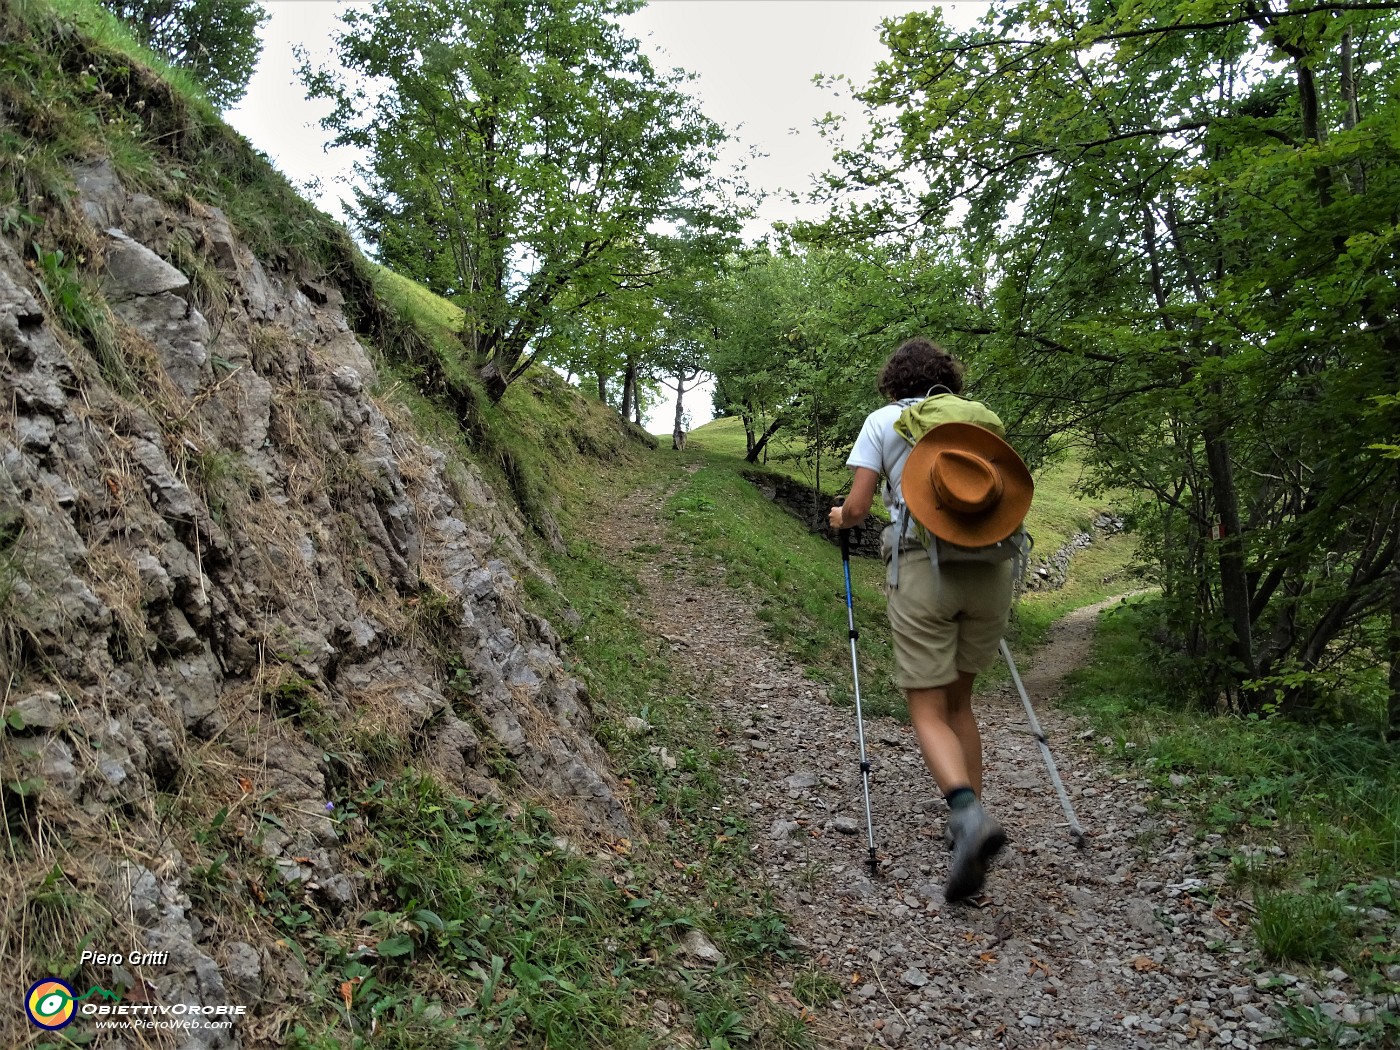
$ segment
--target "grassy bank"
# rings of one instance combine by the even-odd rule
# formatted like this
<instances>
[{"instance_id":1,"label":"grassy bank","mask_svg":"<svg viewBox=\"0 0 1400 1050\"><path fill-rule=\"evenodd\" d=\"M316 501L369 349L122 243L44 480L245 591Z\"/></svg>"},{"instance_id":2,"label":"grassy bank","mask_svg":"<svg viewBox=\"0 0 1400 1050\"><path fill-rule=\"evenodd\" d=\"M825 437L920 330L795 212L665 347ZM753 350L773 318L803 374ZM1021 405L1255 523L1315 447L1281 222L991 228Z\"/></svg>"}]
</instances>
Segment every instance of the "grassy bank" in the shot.
<instances>
[{"instance_id":1,"label":"grassy bank","mask_svg":"<svg viewBox=\"0 0 1400 1050\"><path fill-rule=\"evenodd\" d=\"M1185 709L1171 686L1170 658L1154 649L1156 614L1153 600L1144 597L1102 617L1093 660L1072 676L1068 703L1095 725L1104 757L1149 780L1157 790L1152 804L1160 813L1178 813L1198 827L1203 849L1228 862L1231 890L1254 902L1253 935L1262 954L1280 969L1295 972L1341 967L1363 988L1383 995L1400 993L1400 766L1384 739L1381 712L1359 712L1351 722L1303 724L1278 716L1245 720ZM1300 1003L1285 1017L1294 1036L1314 1038L1321 1045L1395 1046L1400 1039L1400 1013L1385 1010L1372 1022L1348 1030L1311 1007Z\"/></svg>"}]
</instances>

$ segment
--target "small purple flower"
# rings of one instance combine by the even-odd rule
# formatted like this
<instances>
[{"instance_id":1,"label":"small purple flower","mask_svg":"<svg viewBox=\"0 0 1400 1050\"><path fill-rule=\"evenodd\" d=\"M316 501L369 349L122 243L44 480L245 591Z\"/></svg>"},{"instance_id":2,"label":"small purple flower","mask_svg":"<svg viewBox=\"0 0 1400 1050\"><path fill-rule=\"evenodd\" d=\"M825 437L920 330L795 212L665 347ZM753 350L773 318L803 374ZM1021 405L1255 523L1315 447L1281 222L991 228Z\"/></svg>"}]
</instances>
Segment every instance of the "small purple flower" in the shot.
<instances>
[{"instance_id":1,"label":"small purple flower","mask_svg":"<svg viewBox=\"0 0 1400 1050\"><path fill-rule=\"evenodd\" d=\"M325 805L325 809L329 812L334 811L335 807L335 802L327 801Z\"/></svg>"}]
</instances>

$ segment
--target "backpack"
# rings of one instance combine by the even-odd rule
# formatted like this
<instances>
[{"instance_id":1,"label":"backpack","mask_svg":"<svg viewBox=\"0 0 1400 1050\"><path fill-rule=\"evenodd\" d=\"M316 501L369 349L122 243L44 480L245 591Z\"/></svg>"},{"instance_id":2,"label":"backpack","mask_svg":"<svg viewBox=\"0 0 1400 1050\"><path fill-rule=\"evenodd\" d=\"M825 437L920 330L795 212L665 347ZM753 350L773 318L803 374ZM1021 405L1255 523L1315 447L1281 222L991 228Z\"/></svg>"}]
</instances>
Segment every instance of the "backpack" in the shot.
<instances>
[{"instance_id":1,"label":"backpack","mask_svg":"<svg viewBox=\"0 0 1400 1050\"><path fill-rule=\"evenodd\" d=\"M1005 429L999 417L983 404L948 393L931 395L903 409L894 426L895 431L909 443L911 450L930 429L947 422L971 423L984 427L1004 439ZM936 581L940 562L976 562L997 563L1014 559L1013 582L1018 589L1028 569L1034 542L1022 523L1009 537L995 543L976 547L961 546L932 535L924 526L916 521L912 535L927 552L933 566ZM907 504L902 501L895 520L888 580L890 588L898 587L898 562L911 516Z\"/></svg>"}]
</instances>

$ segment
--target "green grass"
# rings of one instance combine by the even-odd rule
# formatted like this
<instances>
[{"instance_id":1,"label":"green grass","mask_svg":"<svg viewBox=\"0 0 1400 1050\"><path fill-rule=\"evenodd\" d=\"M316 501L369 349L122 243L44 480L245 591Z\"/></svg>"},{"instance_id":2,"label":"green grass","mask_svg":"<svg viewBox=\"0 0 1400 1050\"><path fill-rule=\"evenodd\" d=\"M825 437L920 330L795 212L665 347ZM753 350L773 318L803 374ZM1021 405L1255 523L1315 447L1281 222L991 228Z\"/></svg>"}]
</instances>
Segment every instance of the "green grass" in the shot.
<instances>
[{"instance_id":1,"label":"green grass","mask_svg":"<svg viewBox=\"0 0 1400 1050\"><path fill-rule=\"evenodd\" d=\"M1068 451L1035 473L1035 493L1027 524L1036 542L1036 555L1047 558L1079 533L1093 533L1093 522L1100 514L1112 514L1122 509L1111 494L1090 498L1083 492L1083 478L1080 460L1072 451Z\"/></svg>"},{"instance_id":2,"label":"green grass","mask_svg":"<svg viewBox=\"0 0 1400 1050\"><path fill-rule=\"evenodd\" d=\"M1223 835L1216 856L1233 857L1229 876L1236 888L1255 896L1254 938L1261 953L1281 966L1344 966L1365 989L1397 991L1384 969L1400 961L1400 901L1393 880L1400 871L1400 769L1379 723L1303 724L1279 716L1244 719L1192 710L1170 684L1181 679L1173 657L1154 648L1157 619L1155 598L1141 598L1125 604L1102 617L1093 661L1070 677L1069 706L1093 721L1105 759L1122 763L1150 781L1155 792L1149 804L1180 815L1205 833ZM1400 1017L1386 1012L1363 1034L1377 1046L1400 1030ZM1379 922L1369 917L1373 907L1386 908L1392 919Z\"/></svg>"},{"instance_id":3,"label":"green grass","mask_svg":"<svg viewBox=\"0 0 1400 1050\"><path fill-rule=\"evenodd\" d=\"M372 907L359 915L357 926L340 937L325 916L312 916L295 887L265 881L259 906L265 920L302 944L317 961L312 1003L299 1010L287 1046L418 1047L465 1043L486 1048L605 1045L640 1048L649 1045L645 1033L622 1023L653 981L648 952L669 942L668 929L683 918L660 902L640 901L634 890L608 880L589 863L556 845L548 815L531 807L509 817L499 805L450 797L431 780L410 772L374 783L341 805L336 816L365 868Z\"/></svg>"},{"instance_id":4,"label":"green grass","mask_svg":"<svg viewBox=\"0 0 1400 1050\"><path fill-rule=\"evenodd\" d=\"M460 332L465 314L460 308L429 291L420 284L402 276L385 267L375 264L372 268L376 289L386 299L399 308L412 314L417 322L425 326L453 333Z\"/></svg>"},{"instance_id":5,"label":"green grass","mask_svg":"<svg viewBox=\"0 0 1400 1050\"><path fill-rule=\"evenodd\" d=\"M1094 718L1102 731L1116 740L1113 753L1143 766L1162 785L1174 773L1191 778L1184 786L1174 788L1170 802L1198 808L1213 830L1242 833L1250 829L1305 831L1308 838L1292 843L1292 855L1322 883L1337 886L1400 870L1400 775L1378 725L1306 725L1279 716L1247 719L1220 717L1188 708L1168 684L1176 678L1169 657L1154 655L1148 640L1156 622L1151 598L1127 603L1103 618L1093 662L1072 676L1071 704ZM1138 742L1133 750L1121 746L1128 741Z\"/></svg>"},{"instance_id":6,"label":"green grass","mask_svg":"<svg viewBox=\"0 0 1400 1050\"><path fill-rule=\"evenodd\" d=\"M1256 897L1256 912L1252 925L1260 950L1270 960L1280 964L1298 963L1327 964L1345 961L1350 953L1356 925L1342 902L1336 896L1314 892L1269 892Z\"/></svg>"},{"instance_id":7,"label":"green grass","mask_svg":"<svg viewBox=\"0 0 1400 1050\"><path fill-rule=\"evenodd\" d=\"M690 432L687 438L687 445L699 451L714 453L743 461L746 454L746 437L742 421L739 417L719 417ZM780 429L768 442L765 455L761 454L757 465L767 467L807 484L812 484L813 464L804 461L807 450L806 442L790 432ZM830 463L823 461L823 472L836 466L844 475L844 468L834 461ZM837 488L823 483L823 491L834 492Z\"/></svg>"},{"instance_id":8,"label":"green grass","mask_svg":"<svg viewBox=\"0 0 1400 1050\"><path fill-rule=\"evenodd\" d=\"M828 973L817 969L808 969L797 975L793 982L793 995L807 1007L817 1008L842 998L843 990L839 981Z\"/></svg>"}]
</instances>

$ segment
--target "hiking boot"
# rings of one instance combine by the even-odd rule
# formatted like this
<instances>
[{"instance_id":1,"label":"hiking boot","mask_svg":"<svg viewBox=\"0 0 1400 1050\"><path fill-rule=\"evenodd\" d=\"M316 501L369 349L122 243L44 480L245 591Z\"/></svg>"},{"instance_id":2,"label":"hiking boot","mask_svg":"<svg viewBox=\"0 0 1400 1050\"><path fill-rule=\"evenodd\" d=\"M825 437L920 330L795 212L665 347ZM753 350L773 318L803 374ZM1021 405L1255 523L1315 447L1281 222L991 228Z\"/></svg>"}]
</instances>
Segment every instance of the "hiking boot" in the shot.
<instances>
[{"instance_id":1,"label":"hiking boot","mask_svg":"<svg viewBox=\"0 0 1400 1050\"><path fill-rule=\"evenodd\" d=\"M953 854L944 888L944 898L950 902L963 900L979 893L985 880L987 865L990 860L1006 843L1006 835L998 822L986 813L979 801L973 802L949 814L948 825L953 837Z\"/></svg>"}]
</instances>

